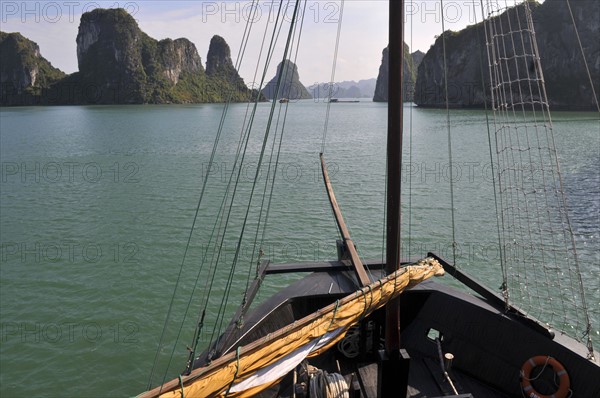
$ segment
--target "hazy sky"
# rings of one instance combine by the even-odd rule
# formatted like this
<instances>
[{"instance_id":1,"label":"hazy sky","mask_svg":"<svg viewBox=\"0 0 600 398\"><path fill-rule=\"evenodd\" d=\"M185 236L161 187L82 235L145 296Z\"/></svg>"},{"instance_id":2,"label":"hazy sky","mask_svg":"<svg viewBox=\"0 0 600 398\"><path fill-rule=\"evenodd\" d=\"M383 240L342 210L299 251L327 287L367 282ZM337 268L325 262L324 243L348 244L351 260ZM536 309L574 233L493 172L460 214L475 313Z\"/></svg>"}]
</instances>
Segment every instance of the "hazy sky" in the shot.
<instances>
[{"instance_id":1,"label":"hazy sky","mask_svg":"<svg viewBox=\"0 0 600 398\"><path fill-rule=\"evenodd\" d=\"M186 37L195 44L204 64L211 36L218 34L225 38L231 48L232 58L236 60L247 19L252 15L250 1L201 1L197 0L179 1L152 0L138 1L10 1L0 0L0 30L7 32L18 32L39 44L42 55L55 66L68 73L77 72L76 39L81 13L97 8L124 8L136 19L141 29L155 39ZM339 17L343 20L335 81L369 79L377 76L383 48L387 45L387 0L346 0L342 12L341 1L308 1L304 15L304 27L297 61L301 80L305 85L329 81ZM442 32L441 13L443 8L446 29L458 30L481 20L480 0L406 0L406 42L412 45L411 52L417 49L426 52L436 36ZM254 20L258 23L253 28L252 43L248 47L239 72L247 83L252 83L261 39L267 22L272 22L280 1L259 0ZM492 0L489 7L498 8L498 3L512 5L515 0ZM293 5L288 5L287 20L292 20ZM276 54L269 79L280 59Z\"/></svg>"}]
</instances>

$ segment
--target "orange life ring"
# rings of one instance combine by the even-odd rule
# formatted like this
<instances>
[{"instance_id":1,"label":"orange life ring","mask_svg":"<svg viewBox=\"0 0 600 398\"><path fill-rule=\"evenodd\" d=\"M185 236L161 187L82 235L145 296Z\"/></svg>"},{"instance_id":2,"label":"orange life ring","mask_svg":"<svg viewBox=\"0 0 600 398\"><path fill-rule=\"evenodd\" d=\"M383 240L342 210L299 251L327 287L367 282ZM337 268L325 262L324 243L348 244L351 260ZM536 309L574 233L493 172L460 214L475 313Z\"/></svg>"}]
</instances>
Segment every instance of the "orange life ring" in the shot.
<instances>
[{"instance_id":1,"label":"orange life ring","mask_svg":"<svg viewBox=\"0 0 600 398\"><path fill-rule=\"evenodd\" d=\"M527 360L523 365L521 369L521 386L525 395L529 398L567 398L570 388L570 379L568 374L563 365L555 359L549 356L536 356ZM555 373L559 378L559 385L557 391L550 395L545 395L538 392L534 389L531 383L531 374L533 369L539 366L548 366L548 365L552 367Z\"/></svg>"}]
</instances>

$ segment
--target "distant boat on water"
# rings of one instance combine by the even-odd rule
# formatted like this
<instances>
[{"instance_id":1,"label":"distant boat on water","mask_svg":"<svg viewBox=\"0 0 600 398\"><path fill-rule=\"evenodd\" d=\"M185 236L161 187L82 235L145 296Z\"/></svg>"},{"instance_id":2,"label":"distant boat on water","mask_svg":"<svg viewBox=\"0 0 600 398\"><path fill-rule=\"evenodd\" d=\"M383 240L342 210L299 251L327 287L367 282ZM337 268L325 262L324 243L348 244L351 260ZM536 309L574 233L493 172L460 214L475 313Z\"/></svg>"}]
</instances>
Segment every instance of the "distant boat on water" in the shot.
<instances>
[{"instance_id":1,"label":"distant boat on water","mask_svg":"<svg viewBox=\"0 0 600 398\"><path fill-rule=\"evenodd\" d=\"M333 98L328 102L333 103L356 103L361 102L358 100L341 100L334 98Z\"/></svg>"}]
</instances>

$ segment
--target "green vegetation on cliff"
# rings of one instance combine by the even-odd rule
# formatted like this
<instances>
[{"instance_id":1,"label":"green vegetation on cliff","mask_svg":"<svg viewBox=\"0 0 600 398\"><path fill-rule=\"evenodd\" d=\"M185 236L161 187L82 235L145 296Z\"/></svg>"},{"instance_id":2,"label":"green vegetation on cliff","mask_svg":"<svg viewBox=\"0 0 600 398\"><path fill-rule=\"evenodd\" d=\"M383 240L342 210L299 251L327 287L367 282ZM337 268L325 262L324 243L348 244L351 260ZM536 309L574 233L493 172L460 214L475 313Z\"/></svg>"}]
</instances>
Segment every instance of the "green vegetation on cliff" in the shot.
<instances>
[{"instance_id":1,"label":"green vegetation on cliff","mask_svg":"<svg viewBox=\"0 0 600 398\"><path fill-rule=\"evenodd\" d=\"M35 104L37 97L41 96L43 91L66 76L63 72L51 65L46 59L41 56L38 45L34 42L29 40L18 33L12 33L0 32L0 105L10 105L24 103Z\"/></svg>"},{"instance_id":2,"label":"green vegetation on cliff","mask_svg":"<svg viewBox=\"0 0 600 398\"><path fill-rule=\"evenodd\" d=\"M248 89L232 64L228 45L222 37L216 36L211 41L207 66L210 74L205 71L195 45L185 38L175 40L167 39L157 41L140 30L134 18L123 9L96 9L82 15L76 41L79 71L68 76L59 71L50 69L50 64L39 56L38 46L19 35L25 43L20 46L35 49L26 51L27 56L18 55L24 52L3 44L6 34L2 33L2 83L16 88L11 91L10 101L1 101L5 105L17 105L30 103L47 104L145 104L224 102L229 100L237 102L250 100L257 93ZM45 73L37 73L37 80L20 77L29 74L31 59L37 60L38 70ZM23 92L29 93L29 97L24 97Z\"/></svg>"},{"instance_id":3,"label":"green vegetation on cliff","mask_svg":"<svg viewBox=\"0 0 600 398\"><path fill-rule=\"evenodd\" d=\"M419 66L415 94L415 101L419 106L436 107L445 107L443 51L443 37L446 43L449 101L451 107L483 107L485 99L490 100L489 87L489 75L486 45L486 34L483 23L468 27L460 32L447 31L439 37L427 53ZM567 4L564 0L547 0L542 4L529 0L542 69L550 108L558 109L595 110L595 103L587 73ZM571 5L584 52L596 92L600 94L600 43L598 36L600 29L600 2L596 0L578 0ZM517 15L522 19L525 12L516 12L524 6L519 5L517 10L502 14L496 22L497 28L505 33L511 31L510 26L518 26ZM512 76L525 76L536 71L532 69L532 62L523 57L527 61L506 66ZM505 40L503 50L507 54L513 54L512 45L524 46L529 50L530 44L527 38L523 44L515 38L516 45L509 39ZM539 95L535 92L531 96L538 99ZM519 46L516 53L523 53Z\"/></svg>"}]
</instances>

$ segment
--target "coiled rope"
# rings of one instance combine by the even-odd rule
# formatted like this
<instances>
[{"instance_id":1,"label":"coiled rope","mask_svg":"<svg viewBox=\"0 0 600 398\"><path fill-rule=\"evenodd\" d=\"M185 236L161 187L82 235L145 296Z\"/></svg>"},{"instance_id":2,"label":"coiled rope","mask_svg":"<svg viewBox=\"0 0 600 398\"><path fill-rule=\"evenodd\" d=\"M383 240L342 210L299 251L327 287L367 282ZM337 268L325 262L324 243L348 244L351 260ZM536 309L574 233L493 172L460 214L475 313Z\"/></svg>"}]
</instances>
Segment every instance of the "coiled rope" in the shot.
<instances>
[{"instance_id":1,"label":"coiled rope","mask_svg":"<svg viewBox=\"0 0 600 398\"><path fill-rule=\"evenodd\" d=\"M311 376L309 388L309 396L312 398L349 398L349 388L347 383L342 375L337 373L332 373L330 374L322 370L317 370L316 373Z\"/></svg>"}]
</instances>

